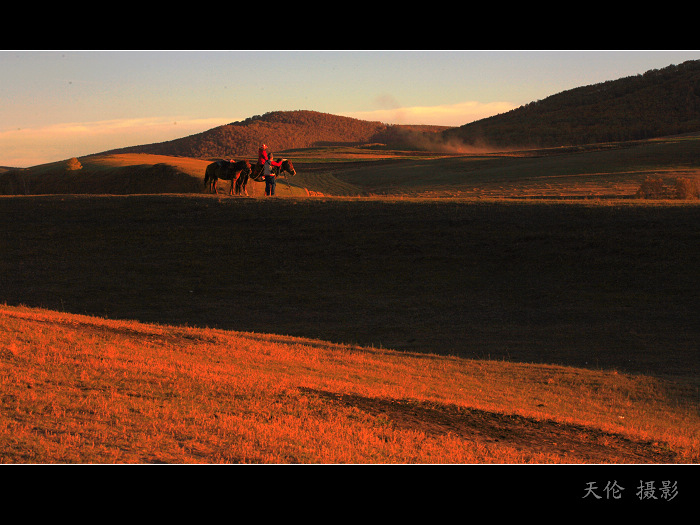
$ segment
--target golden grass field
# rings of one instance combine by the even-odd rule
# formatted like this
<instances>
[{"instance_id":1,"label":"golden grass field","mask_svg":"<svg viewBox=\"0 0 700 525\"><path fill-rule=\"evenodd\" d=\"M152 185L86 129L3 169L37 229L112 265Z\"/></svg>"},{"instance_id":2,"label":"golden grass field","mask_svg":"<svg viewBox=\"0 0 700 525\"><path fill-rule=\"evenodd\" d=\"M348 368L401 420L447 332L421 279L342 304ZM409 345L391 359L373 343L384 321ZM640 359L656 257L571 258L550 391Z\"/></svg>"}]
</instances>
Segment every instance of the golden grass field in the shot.
<instances>
[{"instance_id":1,"label":"golden grass field","mask_svg":"<svg viewBox=\"0 0 700 525\"><path fill-rule=\"evenodd\" d=\"M2 362L2 461L8 463L468 463L650 463L698 462L698 412L691 395L672 383L647 376L599 370L468 359L337 344L301 338L119 321L31 308L0 307Z\"/></svg>"},{"instance_id":2,"label":"golden grass field","mask_svg":"<svg viewBox=\"0 0 700 525\"><path fill-rule=\"evenodd\" d=\"M4 184L28 190L29 195L1 196L0 323L0 462L6 463L543 464L697 464L700 459L700 423L695 319L700 205L696 202L631 200L641 179L652 172L672 178L697 173L696 138L626 147L552 154L431 156L355 148L288 153L300 175L277 183L278 200L261 198L263 185L249 184L250 198L203 194L204 160L134 155L81 157L83 176L44 165Z\"/></svg>"},{"instance_id":3,"label":"golden grass field","mask_svg":"<svg viewBox=\"0 0 700 525\"><path fill-rule=\"evenodd\" d=\"M682 136L634 142L522 151L441 153L390 150L378 145L359 147L332 146L283 152L277 157L288 157L298 168L299 176L277 181L278 196L370 196L448 198L534 198L573 199L632 198L646 177L659 177L670 187L679 177L698 181L700 174L697 158L700 147L700 135L693 134ZM14 175L0 174L0 194L121 194L206 193L203 183L206 166L215 159L198 159L147 154L97 154L80 158L82 169L66 171L67 161L56 162L22 170ZM249 196L264 196L264 183L249 182ZM229 181L223 181L220 192L228 191Z\"/></svg>"}]
</instances>

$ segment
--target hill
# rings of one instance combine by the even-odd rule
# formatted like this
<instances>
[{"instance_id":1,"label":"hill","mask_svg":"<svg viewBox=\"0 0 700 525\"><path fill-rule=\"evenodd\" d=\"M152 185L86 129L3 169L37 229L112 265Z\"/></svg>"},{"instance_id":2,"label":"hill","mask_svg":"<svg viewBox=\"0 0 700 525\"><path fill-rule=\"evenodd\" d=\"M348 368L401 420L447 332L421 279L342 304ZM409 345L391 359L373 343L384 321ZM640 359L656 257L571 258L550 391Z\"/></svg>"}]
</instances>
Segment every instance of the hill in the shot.
<instances>
[{"instance_id":1,"label":"hill","mask_svg":"<svg viewBox=\"0 0 700 525\"><path fill-rule=\"evenodd\" d=\"M209 191L203 183L206 167L210 161L184 157L130 153L128 154L109 154L91 155L80 159L80 169L69 169L70 161L61 161L24 169L11 170L0 174L0 195L9 194L29 195L34 194L110 194L115 195L138 194L193 193L205 193ZM278 185L279 196L307 196L306 189L297 185L283 183ZM250 196L264 196L264 183L251 181L246 188ZM229 193L230 181L222 181L219 191Z\"/></svg>"},{"instance_id":2,"label":"hill","mask_svg":"<svg viewBox=\"0 0 700 525\"><path fill-rule=\"evenodd\" d=\"M634 198L647 180L657 180L664 192L653 198L697 198L700 181L700 133L681 136L630 142L481 154L459 154L390 150L383 146L329 146L284 151L284 155L293 160L297 175L278 183L278 196L363 196L493 198ZM203 182L206 167L211 160L138 153L81 156L79 169L71 169L69 160L0 173L0 195L63 194L196 194L209 192ZM250 196L264 196L264 183L249 181L247 191ZM684 184L696 185L694 195L680 195ZM228 194L230 182L225 181L219 191Z\"/></svg>"},{"instance_id":3,"label":"hill","mask_svg":"<svg viewBox=\"0 0 700 525\"><path fill-rule=\"evenodd\" d=\"M158 143L111 150L104 153L142 153L200 158L237 158L244 157L257 158L257 152L261 143L265 143L273 153L290 149L337 145L358 145L372 143L381 143L399 147L419 141L449 128L444 126L390 125L306 110L293 111L278 111L217 127L204 132L179 139Z\"/></svg>"},{"instance_id":4,"label":"hill","mask_svg":"<svg viewBox=\"0 0 700 525\"><path fill-rule=\"evenodd\" d=\"M389 125L311 111L276 111L175 140L126 148L80 157L81 169L73 170L63 161L20 170L0 168L0 194L75 193L133 194L138 193L202 193L205 165L215 158L256 158L260 142L266 143L272 152L292 158L300 175L279 190L290 195L395 195L456 197L633 197L648 178L662 181L665 197L680 192L685 183L697 197L699 135L700 131L700 61L692 61L635 76L566 91L506 113L457 128ZM262 185L251 183L249 194L262 195Z\"/></svg>"},{"instance_id":5,"label":"hill","mask_svg":"<svg viewBox=\"0 0 700 525\"><path fill-rule=\"evenodd\" d=\"M406 125L392 125L306 110L270 112L179 139L158 143L111 150L104 153L143 153L200 158L255 157L261 142L267 144L273 152L336 145L354 146L373 143L385 144L387 148L442 151L463 147L477 147L491 149L555 147L598 143L631 141L700 131L700 61L688 61L680 64L634 76L564 91L508 112L457 127Z\"/></svg>"},{"instance_id":6,"label":"hill","mask_svg":"<svg viewBox=\"0 0 700 525\"><path fill-rule=\"evenodd\" d=\"M0 221L4 226L0 276L0 301L114 318L281 334L395 349L486 358L622 370L632 373L659 373L697 378L697 343L700 331L696 318L700 309L697 230L700 206L690 203L507 201L496 200L311 198L258 199L220 198L210 195L135 195L131 196L47 195L30 197L0 197Z\"/></svg>"},{"instance_id":7,"label":"hill","mask_svg":"<svg viewBox=\"0 0 700 525\"><path fill-rule=\"evenodd\" d=\"M328 195L342 194L343 187L329 185L334 178L364 194L417 197L538 198L639 198L638 191L648 179L657 180L662 188L657 197L697 199L700 180L700 133L682 136L596 145L516 151L486 154L417 156L384 160L380 163L371 162L328 165L324 167L306 166L296 181L311 191L316 190ZM695 193L684 195L682 190L685 183L696 186ZM325 172L324 180L312 180L311 175L317 171Z\"/></svg>"},{"instance_id":8,"label":"hill","mask_svg":"<svg viewBox=\"0 0 700 525\"><path fill-rule=\"evenodd\" d=\"M0 198L4 253L0 260L0 411L0 461L13 462L478 462L619 462L644 463L698 462L697 358L698 260L697 228L700 206L687 204L561 203L386 199L237 199L208 196L48 196ZM29 310L18 305L51 308L52 312Z\"/></svg>"},{"instance_id":9,"label":"hill","mask_svg":"<svg viewBox=\"0 0 700 525\"><path fill-rule=\"evenodd\" d=\"M691 437L699 419L692 398L680 396L665 382L649 377L563 367L468 360L327 343L321 340L138 323L0 305L0 365L3 369L0 408L5 417L0 432L0 463L617 463L697 463L697 438ZM627 417L609 418L609 412Z\"/></svg>"},{"instance_id":10,"label":"hill","mask_svg":"<svg viewBox=\"0 0 700 525\"><path fill-rule=\"evenodd\" d=\"M700 61L688 61L680 64L634 76L568 90L502 114L443 131L441 135L447 141L456 141L471 145L484 145L495 148L514 147L548 147L636 140L700 131Z\"/></svg>"}]
</instances>

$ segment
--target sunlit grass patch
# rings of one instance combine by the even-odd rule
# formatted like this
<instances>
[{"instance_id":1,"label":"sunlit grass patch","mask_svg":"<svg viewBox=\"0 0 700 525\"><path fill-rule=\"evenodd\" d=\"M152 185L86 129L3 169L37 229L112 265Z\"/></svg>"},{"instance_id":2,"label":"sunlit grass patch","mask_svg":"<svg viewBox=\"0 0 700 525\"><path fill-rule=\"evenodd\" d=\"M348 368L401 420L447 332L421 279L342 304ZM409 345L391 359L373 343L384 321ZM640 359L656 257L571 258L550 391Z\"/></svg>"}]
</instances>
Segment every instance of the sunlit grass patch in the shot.
<instances>
[{"instance_id":1,"label":"sunlit grass patch","mask_svg":"<svg viewBox=\"0 0 700 525\"><path fill-rule=\"evenodd\" d=\"M24 308L2 307L0 338L3 395L0 428L0 460L7 463L192 463L244 462L263 463L551 463L580 461L574 452L564 454L525 448L503 440L492 440L404 424L390 415L386 416L347 401L355 396L375 402L448 407L525 417L535 425L537 421L583 425L594 433L606 432L662 443L682 461L698 461L698 418L691 391L671 396L660 381L648 377L562 367L473 360L333 344L307 339L117 321ZM332 392L347 402L337 402L320 392Z\"/></svg>"}]
</instances>

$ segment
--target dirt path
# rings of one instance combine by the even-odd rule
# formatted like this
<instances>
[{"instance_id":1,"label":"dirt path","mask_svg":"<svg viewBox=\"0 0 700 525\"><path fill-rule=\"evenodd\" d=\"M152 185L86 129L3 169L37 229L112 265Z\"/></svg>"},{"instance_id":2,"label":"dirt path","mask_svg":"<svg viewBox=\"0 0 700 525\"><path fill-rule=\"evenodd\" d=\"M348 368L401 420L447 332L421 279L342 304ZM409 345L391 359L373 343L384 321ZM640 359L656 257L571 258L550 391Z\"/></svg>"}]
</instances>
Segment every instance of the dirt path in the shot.
<instances>
[{"instance_id":1,"label":"dirt path","mask_svg":"<svg viewBox=\"0 0 700 525\"><path fill-rule=\"evenodd\" d=\"M538 420L517 415L507 415L486 411L436 403L370 398L357 395L340 394L317 390L307 390L321 397L348 406L355 407L369 414L390 419L397 428L420 431L428 435L438 435L450 433L468 440L507 445L526 452L555 454L560 456L565 463L611 464L671 464L677 460L674 453L661 449L652 442L635 441L620 435L578 425Z\"/></svg>"}]
</instances>

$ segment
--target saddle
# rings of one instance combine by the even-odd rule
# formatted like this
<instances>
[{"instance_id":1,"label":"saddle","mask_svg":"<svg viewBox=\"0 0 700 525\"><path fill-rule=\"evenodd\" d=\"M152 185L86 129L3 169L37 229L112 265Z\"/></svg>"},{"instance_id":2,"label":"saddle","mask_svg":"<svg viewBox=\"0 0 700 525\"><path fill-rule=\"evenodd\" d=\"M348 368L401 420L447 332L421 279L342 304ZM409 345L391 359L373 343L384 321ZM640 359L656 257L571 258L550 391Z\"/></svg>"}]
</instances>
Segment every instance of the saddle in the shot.
<instances>
[{"instance_id":1,"label":"saddle","mask_svg":"<svg viewBox=\"0 0 700 525\"><path fill-rule=\"evenodd\" d=\"M259 164L251 165L251 173L250 178L257 182L265 182L264 171L264 167ZM277 177L280 173L282 168L277 167L273 167L273 171ZM255 170L259 166L260 166L260 170L259 174L255 177L253 177ZM280 160L283 162L288 159L284 158Z\"/></svg>"},{"instance_id":2,"label":"saddle","mask_svg":"<svg viewBox=\"0 0 700 525\"><path fill-rule=\"evenodd\" d=\"M263 182L264 180L264 171L263 167L257 164L255 164L251 166L251 173L250 177L253 181L258 182ZM256 177L255 175L254 177L255 171L255 169L259 166L260 166L260 170Z\"/></svg>"}]
</instances>

